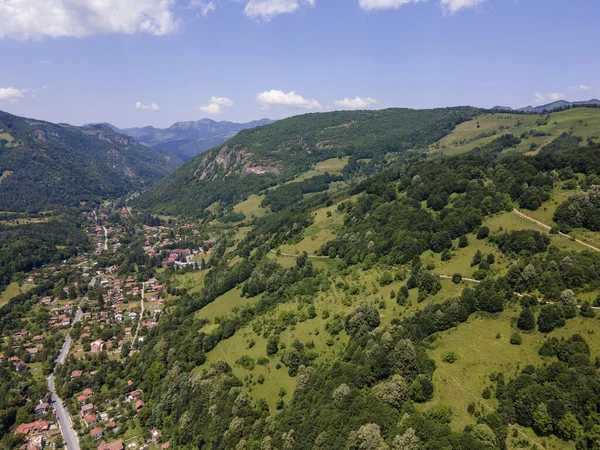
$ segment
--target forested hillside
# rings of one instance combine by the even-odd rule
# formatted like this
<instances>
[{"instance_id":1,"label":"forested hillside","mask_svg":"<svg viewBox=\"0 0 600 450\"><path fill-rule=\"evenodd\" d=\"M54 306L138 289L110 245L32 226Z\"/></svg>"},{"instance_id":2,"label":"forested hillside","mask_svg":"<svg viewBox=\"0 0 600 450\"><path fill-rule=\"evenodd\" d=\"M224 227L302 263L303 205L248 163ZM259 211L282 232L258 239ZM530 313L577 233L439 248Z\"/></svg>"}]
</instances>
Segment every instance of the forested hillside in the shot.
<instances>
[{"instance_id":1,"label":"forested hillside","mask_svg":"<svg viewBox=\"0 0 600 450\"><path fill-rule=\"evenodd\" d=\"M481 110L469 107L425 110L391 109L376 111L342 111L304 115L290 118L260 128L242 131L226 143L191 161L143 195L137 203L142 207L174 215L183 214L202 215L205 208L217 201L226 204L233 204L256 192L282 181L288 180L319 162L336 157L350 156L354 162L360 159L381 157L388 153L398 154L411 149L427 147L448 134L457 125L475 116Z\"/></svg>"},{"instance_id":2,"label":"forested hillside","mask_svg":"<svg viewBox=\"0 0 600 450\"><path fill-rule=\"evenodd\" d=\"M19 117L0 111L0 211L33 211L46 210L62 206L76 206L85 201L101 201L110 197L115 198L151 185L174 170L181 163L177 158L164 156L157 152L141 145L131 138L114 132L110 127L102 125L85 127L60 125Z\"/></svg>"},{"instance_id":3,"label":"forested hillside","mask_svg":"<svg viewBox=\"0 0 600 450\"><path fill-rule=\"evenodd\" d=\"M319 175L272 187L259 205L248 201L235 207L236 214L204 219L205 229L219 241L207 265L199 271L168 269L159 275L169 287L172 308L146 336L139 355L129 359L121 377L138 379L146 404L138 418L145 427L161 429L164 438L177 448L406 450L429 449L595 449L598 445L600 385L596 375L600 353L600 326L594 307L600 306L600 254L596 220L598 198L600 146L591 138L586 141L565 132L534 152L517 151L530 134L515 136L507 130L486 143L456 157L439 156L390 164L384 171L336 190L326 187L339 181L333 175Z\"/></svg>"}]
</instances>

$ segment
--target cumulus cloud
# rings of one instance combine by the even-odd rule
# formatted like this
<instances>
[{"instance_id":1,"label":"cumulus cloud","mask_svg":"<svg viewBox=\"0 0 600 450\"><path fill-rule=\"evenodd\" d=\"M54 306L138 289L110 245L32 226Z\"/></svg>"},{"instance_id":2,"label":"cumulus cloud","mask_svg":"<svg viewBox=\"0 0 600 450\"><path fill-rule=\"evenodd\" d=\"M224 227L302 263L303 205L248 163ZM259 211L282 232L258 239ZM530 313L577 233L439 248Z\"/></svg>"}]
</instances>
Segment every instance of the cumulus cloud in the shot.
<instances>
[{"instance_id":1,"label":"cumulus cloud","mask_svg":"<svg viewBox=\"0 0 600 450\"><path fill-rule=\"evenodd\" d=\"M578 92L592 91L592 87L584 84L580 84L578 85L572 86L568 88L569 91Z\"/></svg>"},{"instance_id":2,"label":"cumulus cloud","mask_svg":"<svg viewBox=\"0 0 600 450\"><path fill-rule=\"evenodd\" d=\"M160 108L157 104L153 103L149 104L151 105L146 105L141 102L137 101L135 105L135 108L139 110L150 110L156 112L160 110Z\"/></svg>"},{"instance_id":3,"label":"cumulus cloud","mask_svg":"<svg viewBox=\"0 0 600 450\"><path fill-rule=\"evenodd\" d=\"M316 0L248 0L245 9L245 13L249 18L258 19L269 21L273 17L280 14L292 13L298 10L301 6L306 5L314 6Z\"/></svg>"},{"instance_id":4,"label":"cumulus cloud","mask_svg":"<svg viewBox=\"0 0 600 450\"><path fill-rule=\"evenodd\" d=\"M440 3L445 12L450 13L448 14L453 14L464 8L469 8L474 7L486 1L487 0L440 0Z\"/></svg>"},{"instance_id":5,"label":"cumulus cloud","mask_svg":"<svg viewBox=\"0 0 600 450\"><path fill-rule=\"evenodd\" d=\"M536 103L553 102L557 101L562 100L565 98L565 94L555 92L542 94L542 93L538 92L534 93L534 99Z\"/></svg>"},{"instance_id":6,"label":"cumulus cloud","mask_svg":"<svg viewBox=\"0 0 600 450\"><path fill-rule=\"evenodd\" d=\"M16 0L0 0L0 38L14 38L19 40L66 37L75 37L80 38L98 34L121 33L125 34L144 33L156 35L165 35L177 31L177 22L172 10L175 0Z\"/></svg>"},{"instance_id":7,"label":"cumulus cloud","mask_svg":"<svg viewBox=\"0 0 600 450\"><path fill-rule=\"evenodd\" d=\"M333 103L336 105L346 109L355 109L366 108L378 102L374 99L369 97L361 98L357 96L356 98L352 99L346 98L342 100L337 100Z\"/></svg>"},{"instance_id":8,"label":"cumulus cloud","mask_svg":"<svg viewBox=\"0 0 600 450\"><path fill-rule=\"evenodd\" d=\"M29 89L21 89L10 87L5 88L0 88L0 100L3 100L12 102L17 101L24 98L25 94Z\"/></svg>"},{"instance_id":9,"label":"cumulus cloud","mask_svg":"<svg viewBox=\"0 0 600 450\"><path fill-rule=\"evenodd\" d=\"M286 93L280 90L270 90L257 94L256 100L262 104L265 109L272 105L282 105L310 110L321 109L320 103L314 99L308 99L301 96L292 91L288 93Z\"/></svg>"},{"instance_id":10,"label":"cumulus cloud","mask_svg":"<svg viewBox=\"0 0 600 450\"><path fill-rule=\"evenodd\" d=\"M406 4L411 3L417 3L425 0L359 0L359 4L360 8L370 11L371 10L397 9Z\"/></svg>"},{"instance_id":11,"label":"cumulus cloud","mask_svg":"<svg viewBox=\"0 0 600 450\"><path fill-rule=\"evenodd\" d=\"M419 3L427 0L359 0L359 6L363 9L368 11L375 10L398 9L404 5L411 3ZM476 6L487 0L440 0L440 4L445 12L452 14L462 9Z\"/></svg>"},{"instance_id":12,"label":"cumulus cloud","mask_svg":"<svg viewBox=\"0 0 600 450\"><path fill-rule=\"evenodd\" d=\"M216 115L222 113L222 107L224 106L228 107L233 106L233 102L230 98L224 97L217 97L213 96L210 100L208 105L202 106L198 109L208 114Z\"/></svg>"}]
</instances>

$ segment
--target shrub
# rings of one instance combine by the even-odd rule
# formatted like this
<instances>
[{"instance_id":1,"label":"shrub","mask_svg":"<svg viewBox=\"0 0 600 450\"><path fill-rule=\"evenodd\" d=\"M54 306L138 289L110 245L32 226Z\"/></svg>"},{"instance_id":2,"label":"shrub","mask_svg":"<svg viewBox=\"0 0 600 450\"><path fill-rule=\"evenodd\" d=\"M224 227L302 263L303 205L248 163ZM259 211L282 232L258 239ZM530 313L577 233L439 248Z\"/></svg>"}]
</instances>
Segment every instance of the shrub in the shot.
<instances>
[{"instance_id":1,"label":"shrub","mask_svg":"<svg viewBox=\"0 0 600 450\"><path fill-rule=\"evenodd\" d=\"M522 338L521 334L517 331L513 332L510 339L510 343L514 345L521 345L522 343Z\"/></svg>"}]
</instances>

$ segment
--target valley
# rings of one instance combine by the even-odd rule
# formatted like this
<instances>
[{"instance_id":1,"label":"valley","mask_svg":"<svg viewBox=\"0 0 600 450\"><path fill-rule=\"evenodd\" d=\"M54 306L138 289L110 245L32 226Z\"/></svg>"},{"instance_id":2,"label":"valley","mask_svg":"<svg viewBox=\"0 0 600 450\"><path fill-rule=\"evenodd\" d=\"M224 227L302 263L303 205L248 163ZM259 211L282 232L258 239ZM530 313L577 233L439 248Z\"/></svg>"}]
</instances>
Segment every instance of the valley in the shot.
<instances>
[{"instance_id":1,"label":"valley","mask_svg":"<svg viewBox=\"0 0 600 450\"><path fill-rule=\"evenodd\" d=\"M58 448L66 444L53 412L69 415L78 444L66 443L68 449L180 448L293 449L595 449L600 422L597 371L600 358L600 232L594 215L600 208L600 108L578 107L544 114L485 111L474 108L319 113L287 119L239 134L162 178L70 205L29 211L20 208L0 214L0 232L8 245L2 247L4 291L0 300L1 361L0 442L9 449L39 439ZM50 401L46 378L51 376L66 413ZM31 237L31 247L45 250L13 264ZM72 341L67 356L55 364L66 336Z\"/></svg>"}]
</instances>

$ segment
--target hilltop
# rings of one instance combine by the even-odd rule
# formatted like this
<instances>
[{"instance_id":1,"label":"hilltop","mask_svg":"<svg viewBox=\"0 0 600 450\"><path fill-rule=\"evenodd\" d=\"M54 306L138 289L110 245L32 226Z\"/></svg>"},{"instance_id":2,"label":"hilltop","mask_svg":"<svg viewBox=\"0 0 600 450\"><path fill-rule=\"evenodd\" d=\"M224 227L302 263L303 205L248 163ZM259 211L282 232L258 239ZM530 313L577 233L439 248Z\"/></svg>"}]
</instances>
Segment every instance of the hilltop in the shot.
<instances>
[{"instance_id":1,"label":"hilltop","mask_svg":"<svg viewBox=\"0 0 600 450\"><path fill-rule=\"evenodd\" d=\"M243 123L237 123L226 121L216 121L209 119L202 119L197 121L178 122L165 129L156 128L151 126L136 128L128 128L116 131L134 138L143 144L167 154L171 154L185 161L189 160L195 156L221 144L242 130L270 124L272 120L264 119Z\"/></svg>"},{"instance_id":2,"label":"hilltop","mask_svg":"<svg viewBox=\"0 0 600 450\"><path fill-rule=\"evenodd\" d=\"M176 169L182 162L175 157L163 155L140 144L132 138L116 132L108 126L100 125L77 127L64 124L59 125L38 120L19 117L0 111L0 211L21 211L51 209L58 206L75 205L85 201L101 201L107 198L114 198L149 186Z\"/></svg>"}]
</instances>

